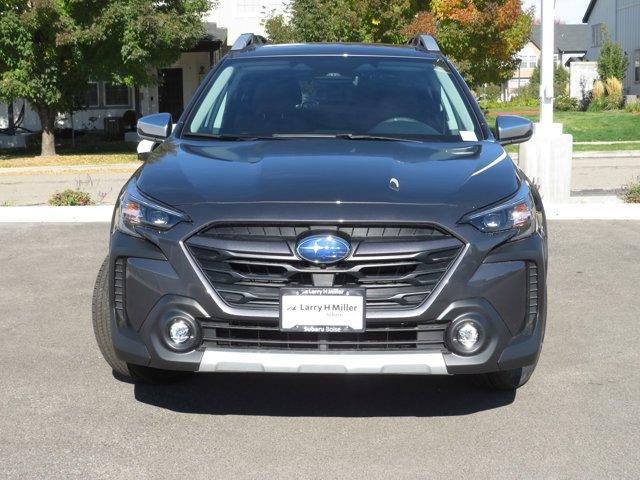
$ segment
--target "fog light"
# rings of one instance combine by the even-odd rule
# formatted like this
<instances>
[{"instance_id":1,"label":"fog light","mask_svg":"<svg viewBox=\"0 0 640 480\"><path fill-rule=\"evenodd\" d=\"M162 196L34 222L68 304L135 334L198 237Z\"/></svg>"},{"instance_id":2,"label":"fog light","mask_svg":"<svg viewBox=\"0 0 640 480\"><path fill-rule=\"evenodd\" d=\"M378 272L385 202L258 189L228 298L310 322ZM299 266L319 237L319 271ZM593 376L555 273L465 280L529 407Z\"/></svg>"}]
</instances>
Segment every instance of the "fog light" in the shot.
<instances>
[{"instance_id":1,"label":"fog light","mask_svg":"<svg viewBox=\"0 0 640 480\"><path fill-rule=\"evenodd\" d=\"M181 346L188 342L193 336L193 332L190 324L182 319L175 319L170 323L168 332L170 340L175 344Z\"/></svg>"},{"instance_id":2,"label":"fog light","mask_svg":"<svg viewBox=\"0 0 640 480\"><path fill-rule=\"evenodd\" d=\"M464 323L461 327L457 329L456 340L465 348L470 350L476 345L479 339L479 332L477 328L471 323Z\"/></svg>"},{"instance_id":3,"label":"fog light","mask_svg":"<svg viewBox=\"0 0 640 480\"><path fill-rule=\"evenodd\" d=\"M447 335L447 344L453 352L462 355L469 355L474 354L483 348L486 342L486 334L482 323L473 319L465 318L464 319L454 322L448 330Z\"/></svg>"}]
</instances>

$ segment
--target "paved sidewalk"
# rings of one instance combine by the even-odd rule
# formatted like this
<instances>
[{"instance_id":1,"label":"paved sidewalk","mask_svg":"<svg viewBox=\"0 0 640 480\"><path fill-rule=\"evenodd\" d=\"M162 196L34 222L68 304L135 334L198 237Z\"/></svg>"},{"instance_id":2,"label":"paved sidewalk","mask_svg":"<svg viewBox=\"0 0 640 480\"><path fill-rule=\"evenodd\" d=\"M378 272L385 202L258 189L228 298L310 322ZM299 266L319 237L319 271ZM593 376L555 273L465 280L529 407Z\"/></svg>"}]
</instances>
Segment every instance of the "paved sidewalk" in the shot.
<instances>
[{"instance_id":1,"label":"paved sidewalk","mask_svg":"<svg viewBox=\"0 0 640 480\"><path fill-rule=\"evenodd\" d=\"M60 166L36 167L0 168L0 205L5 203L12 206L39 205L46 204L48 200L55 192L64 190L68 188L82 190L88 192L97 204L114 204L121 188L141 163L126 164L103 165L97 166Z\"/></svg>"},{"instance_id":2,"label":"paved sidewalk","mask_svg":"<svg viewBox=\"0 0 640 480\"><path fill-rule=\"evenodd\" d=\"M89 166L63 166L0 168L0 205L7 204L14 206L46 204L53 193L67 188L80 189L89 192L96 203L113 205L122 186L141 163L135 163ZM574 195L614 195L620 193L625 186L640 179L640 150L638 151L578 152L574 153L572 179L572 191ZM511 154L512 158L517 161L517 154Z\"/></svg>"}]
</instances>

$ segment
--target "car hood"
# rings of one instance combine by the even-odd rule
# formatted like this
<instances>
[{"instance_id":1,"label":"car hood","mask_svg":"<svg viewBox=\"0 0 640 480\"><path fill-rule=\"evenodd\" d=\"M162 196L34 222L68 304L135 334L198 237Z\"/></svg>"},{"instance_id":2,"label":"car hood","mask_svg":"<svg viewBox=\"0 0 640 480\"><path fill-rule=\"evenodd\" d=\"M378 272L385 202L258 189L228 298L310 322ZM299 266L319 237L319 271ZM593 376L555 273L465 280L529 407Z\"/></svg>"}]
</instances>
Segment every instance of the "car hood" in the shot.
<instances>
[{"instance_id":1,"label":"car hood","mask_svg":"<svg viewBox=\"0 0 640 480\"><path fill-rule=\"evenodd\" d=\"M148 195L170 205L183 205L203 203L240 203L277 202L310 203L428 204L453 205L469 210L487 205L513 194L518 188L517 170L500 145L492 142L434 143L328 139L315 139L191 142L172 138L157 148L137 174L137 187Z\"/></svg>"}]
</instances>

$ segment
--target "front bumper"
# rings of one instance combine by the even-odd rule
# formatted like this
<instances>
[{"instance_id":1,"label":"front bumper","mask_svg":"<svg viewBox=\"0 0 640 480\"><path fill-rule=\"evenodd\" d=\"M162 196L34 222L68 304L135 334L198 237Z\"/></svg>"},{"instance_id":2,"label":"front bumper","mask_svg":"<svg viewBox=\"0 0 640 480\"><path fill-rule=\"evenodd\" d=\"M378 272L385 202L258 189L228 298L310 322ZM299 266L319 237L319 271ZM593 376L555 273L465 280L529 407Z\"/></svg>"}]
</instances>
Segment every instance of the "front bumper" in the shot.
<instances>
[{"instance_id":1,"label":"front bumper","mask_svg":"<svg viewBox=\"0 0 640 480\"><path fill-rule=\"evenodd\" d=\"M325 373L340 374L348 373L371 374L429 374L440 375L448 373L443 354L439 352L421 353L333 353L272 352L260 351L254 352L227 350L205 349L198 371L203 372L259 372L282 373Z\"/></svg>"},{"instance_id":2,"label":"front bumper","mask_svg":"<svg viewBox=\"0 0 640 480\"><path fill-rule=\"evenodd\" d=\"M535 364L540 351L546 320L546 239L540 231L526 239L506 243L504 238L484 236L470 227L463 233L469 247L453 272L412 318L398 318L367 315L367 325L414 321L445 326L469 316L481 322L488 333L488 341L476 354L465 356L456 354L446 347L434 350L388 351L330 351L322 352L243 349L207 344L187 353L172 351L161 338L161 333L171 315L178 311L200 320L228 320L252 322L273 321L265 317L245 318L223 308L186 256L180 241L190 234L186 227L179 226L170 232L145 240L133 238L115 231L112 236L110 255L113 264L117 258L127 258L126 318L120 318L113 309L113 343L119 358L130 363L171 370L214 372L227 371L266 372L406 374L439 374L485 373ZM527 318L526 279L528 265L537 265L539 296L534 317Z\"/></svg>"}]
</instances>

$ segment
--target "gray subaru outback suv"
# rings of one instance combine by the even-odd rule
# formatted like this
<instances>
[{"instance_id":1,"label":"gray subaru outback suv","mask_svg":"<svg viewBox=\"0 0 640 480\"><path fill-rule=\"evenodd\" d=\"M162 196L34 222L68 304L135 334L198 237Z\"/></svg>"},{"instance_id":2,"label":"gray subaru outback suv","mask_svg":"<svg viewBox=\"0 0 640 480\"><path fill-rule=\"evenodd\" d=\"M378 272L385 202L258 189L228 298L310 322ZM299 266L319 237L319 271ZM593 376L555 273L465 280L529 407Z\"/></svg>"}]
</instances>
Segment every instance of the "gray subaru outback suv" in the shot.
<instances>
[{"instance_id":1,"label":"gray subaru outback suv","mask_svg":"<svg viewBox=\"0 0 640 480\"><path fill-rule=\"evenodd\" d=\"M188 372L275 372L357 374L467 374L490 388L515 389L529 380L538 359L545 331L547 250L546 220L539 193L508 156L502 146L527 140L531 135L531 122L517 117L499 117L492 133L463 79L430 36L418 36L406 46L335 44L269 45L259 36L243 35L207 77L175 125L169 114L154 114L139 120L138 134L156 147L122 190L114 212L108 256L98 274L93 301L93 323L100 350L114 371L138 381L167 381L181 378Z\"/></svg>"}]
</instances>

